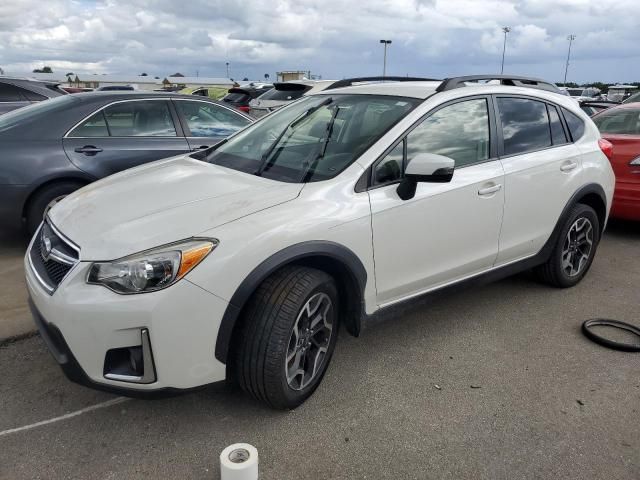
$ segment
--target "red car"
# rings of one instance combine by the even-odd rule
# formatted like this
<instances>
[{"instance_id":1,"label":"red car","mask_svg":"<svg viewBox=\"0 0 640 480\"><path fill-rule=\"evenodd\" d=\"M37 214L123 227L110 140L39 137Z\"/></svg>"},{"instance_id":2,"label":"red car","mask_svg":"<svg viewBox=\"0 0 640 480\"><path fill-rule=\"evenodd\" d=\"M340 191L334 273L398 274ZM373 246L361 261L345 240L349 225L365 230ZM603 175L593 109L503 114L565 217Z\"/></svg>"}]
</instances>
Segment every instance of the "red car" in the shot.
<instances>
[{"instance_id":1,"label":"red car","mask_svg":"<svg viewBox=\"0 0 640 480\"><path fill-rule=\"evenodd\" d=\"M610 108L592 117L599 129L603 138L613 145L611 159L612 166L616 176L616 183L611 216L616 218L640 221L640 103L629 103Z\"/></svg>"}]
</instances>

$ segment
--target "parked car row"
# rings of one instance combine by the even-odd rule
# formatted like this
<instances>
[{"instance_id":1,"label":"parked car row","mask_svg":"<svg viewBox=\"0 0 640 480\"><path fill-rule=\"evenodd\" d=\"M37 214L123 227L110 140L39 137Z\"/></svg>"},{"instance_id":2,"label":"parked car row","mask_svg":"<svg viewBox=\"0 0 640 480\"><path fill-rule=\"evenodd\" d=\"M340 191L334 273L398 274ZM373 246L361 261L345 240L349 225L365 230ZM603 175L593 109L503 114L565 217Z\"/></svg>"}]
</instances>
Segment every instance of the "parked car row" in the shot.
<instances>
[{"instance_id":1,"label":"parked car row","mask_svg":"<svg viewBox=\"0 0 640 480\"><path fill-rule=\"evenodd\" d=\"M0 115L41 101L67 94L67 92L60 88L58 83L34 80L34 79L0 76Z\"/></svg>"},{"instance_id":2,"label":"parked car row","mask_svg":"<svg viewBox=\"0 0 640 480\"><path fill-rule=\"evenodd\" d=\"M69 378L90 387L130 395L146 395L183 390L233 378L245 391L274 408L295 408L315 392L328 368L342 324L352 336L395 306L446 288L500 277L531 268L549 285L562 288L577 285L591 268L613 199L612 147L576 102L559 94L554 85L536 79L505 76L473 76L434 81L357 82L348 80L308 93L215 145L206 135L220 131L212 119L221 119L228 130L251 123L249 117L232 108L202 99L163 95L153 99L137 94L109 99L98 93L54 100L0 118L0 142L16 148L8 163L11 177L17 179L26 164L52 175L70 168L99 178L126 167L115 160L118 149L147 150L156 142L168 155L210 144L208 149L179 155L111 175L70 194L52 206L33 237L25 258L26 281L34 318L49 349ZM95 161L106 152L112 161Z\"/></svg>"}]
</instances>

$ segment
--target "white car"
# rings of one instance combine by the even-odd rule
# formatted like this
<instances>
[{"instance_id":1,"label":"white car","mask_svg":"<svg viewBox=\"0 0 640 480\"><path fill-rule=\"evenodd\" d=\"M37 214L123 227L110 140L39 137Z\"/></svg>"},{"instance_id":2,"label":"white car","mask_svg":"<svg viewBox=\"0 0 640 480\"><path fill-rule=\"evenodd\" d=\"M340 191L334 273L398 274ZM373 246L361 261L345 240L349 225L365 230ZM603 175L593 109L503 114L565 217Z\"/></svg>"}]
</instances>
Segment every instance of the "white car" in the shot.
<instances>
[{"instance_id":1,"label":"white car","mask_svg":"<svg viewBox=\"0 0 640 480\"><path fill-rule=\"evenodd\" d=\"M208 151L171 158L125 171L84 187L55 205L33 238L25 259L26 278L35 320L46 343L70 379L88 386L133 395L192 388L233 377L244 390L275 408L295 408L313 393L326 371L342 324L352 336L396 304L454 285L508 275L534 267L544 281L559 288L576 285L588 271L606 223L614 189L614 176L607 157L612 151L587 115L571 100L529 80L528 87L493 85L468 86L469 76L437 82L392 82L346 87L305 97L247 128Z\"/></svg>"}]
</instances>

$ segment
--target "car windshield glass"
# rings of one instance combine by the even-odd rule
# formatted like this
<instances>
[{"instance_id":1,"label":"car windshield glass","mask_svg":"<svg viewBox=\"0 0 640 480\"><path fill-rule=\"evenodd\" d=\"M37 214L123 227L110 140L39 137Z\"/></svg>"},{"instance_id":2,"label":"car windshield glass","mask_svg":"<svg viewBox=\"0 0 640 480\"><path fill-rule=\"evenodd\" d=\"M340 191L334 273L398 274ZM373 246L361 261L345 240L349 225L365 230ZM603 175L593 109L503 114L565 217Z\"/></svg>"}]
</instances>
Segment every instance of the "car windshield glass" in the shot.
<instances>
[{"instance_id":1,"label":"car windshield glass","mask_svg":"<svg viewBox=\"0 0 640 480\"><path fill-rule=\"evenodd\" d=\"M583 90L581 89L568 89L569 94L572 96L581 96L583 92Z\"/></svg>"},{"instance_id":2,"label":"car windshield glass","mask_svg":"<svg viewBox=\"0 0 640 480\"><path fill-rule=\"evenodd\" d=\"M58 97L40 102L0 115L0 131L3 131L13 127L21 123L38 117L52 110L60 108L67 108L69 105L78 100L72 95L63 95Z\"/></svg>"},{"instance_id":3,"label":"car windshield glass","mask_svg":"<svg viewBox=\"0 0 640 480\"><path fill-rule=\"evenodd\" d=\"M601 113L592 119L601 133L616 134L622 134L635 135L640 134L640 109L632 108L626 108L622 109L615 109Z\"/></svg>"},{"instance_id":4,"label":"car windshield glass","mask_svg":"<svg viewBox=\"0 0 640 480\"><path fill-rule=\"evenodd\" d=\"M222 101L237 103L246 101L250 99L250 98L249 94L245 93L230 93L224 97Z\"/></svg>"},{"instance_id":5,"label":"car windshield glass","mask_svg":"<svg viewBox=\"0 0 640 480\"><path fill-rule=\"evenodd\" d=\"M260 100L268 100L289 101L297 99L303 96L305 92L306 92L312 88L311 86L299 84L292 84L288 85L281 85L266 92L260 96Z\"/></svg>"},{"instance_id":6,"label":"car windshield glass","mask_svg":"<svg viewBox=\"0 0 640 480\"><path fill-rule=\"evenodd\" d=\"M331 95L323 94L307 97L280 110L244 130L209 154L207 159L210 163L275 180L295 183L321 181L334 177L348 166L421 101L414 98L386 96L337 94Z\"/></svg>"}]
</instances>

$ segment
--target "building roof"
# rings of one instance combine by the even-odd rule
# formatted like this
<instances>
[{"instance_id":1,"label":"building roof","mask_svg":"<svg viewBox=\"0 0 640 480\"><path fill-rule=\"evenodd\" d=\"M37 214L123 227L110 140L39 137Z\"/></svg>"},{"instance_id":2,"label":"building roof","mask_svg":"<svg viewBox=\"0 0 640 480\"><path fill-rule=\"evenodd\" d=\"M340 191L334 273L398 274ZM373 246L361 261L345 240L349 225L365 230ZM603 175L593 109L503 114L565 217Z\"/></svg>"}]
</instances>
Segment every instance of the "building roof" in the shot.
<instances>
[{"instance_id":1,"label":"building roof","mask_svg":"<svg viewBox=\"0 0 640 480\"><path fill-rule=\"evenodd\" d=\"M173 84L196 84L205 86L206 85L233 85L235 82L228 78L216 77L179 77L167 76L166 79Z\"/></svg>"}]
</instances>

